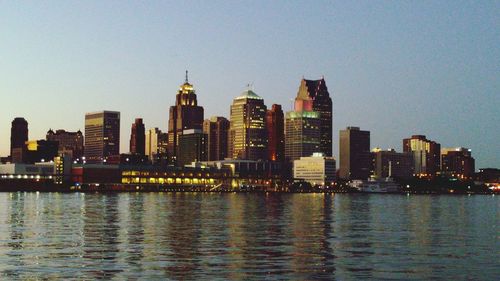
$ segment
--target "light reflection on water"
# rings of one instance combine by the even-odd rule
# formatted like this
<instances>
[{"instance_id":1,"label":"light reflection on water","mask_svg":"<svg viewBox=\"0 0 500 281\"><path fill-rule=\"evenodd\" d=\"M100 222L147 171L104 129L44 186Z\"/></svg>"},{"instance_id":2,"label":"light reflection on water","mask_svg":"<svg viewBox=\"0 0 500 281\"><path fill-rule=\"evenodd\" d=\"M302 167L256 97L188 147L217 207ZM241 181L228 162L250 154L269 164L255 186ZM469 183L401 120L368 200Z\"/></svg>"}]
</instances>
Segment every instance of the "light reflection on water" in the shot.
<instances>
[{"instance_id":1,"label":"light reflection on water","mask_svg":"<svg viewBox=\"0 0 500 281\"><path fill-rule=\"evenodd\" d=\"M476 279L493 280L500 275L499 196L418 196L345 194L333 195L311 194L221 194L185 193L122 193L118 194L0 193L0 279L175 279L229 279L233 280L292 279L304 280L331 279Z\"/></svg>"}]
</instances>

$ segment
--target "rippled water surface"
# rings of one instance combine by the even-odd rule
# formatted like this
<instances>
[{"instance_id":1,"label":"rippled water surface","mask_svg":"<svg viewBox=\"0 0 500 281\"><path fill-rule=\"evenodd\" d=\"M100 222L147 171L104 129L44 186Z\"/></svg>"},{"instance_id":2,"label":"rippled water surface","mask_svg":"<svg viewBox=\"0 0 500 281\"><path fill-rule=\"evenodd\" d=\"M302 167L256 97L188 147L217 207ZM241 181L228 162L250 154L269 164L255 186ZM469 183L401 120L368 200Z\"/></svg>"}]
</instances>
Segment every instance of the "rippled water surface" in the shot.
<instances>
[{"instance_id":1,"label":"rippled water surface","mask_svg":"<svg viewBox=\"0 0 500 281\"><path fill-rule=\"evenodd\" d=\"M0 193L0 280L109 279L255 280L272 279L317 280L402 279L497 280L500 275L500 196L422 196L341 194L337 195L303 194L274 194L130 193L110 194Z\"/></svg>"}]
</instances>

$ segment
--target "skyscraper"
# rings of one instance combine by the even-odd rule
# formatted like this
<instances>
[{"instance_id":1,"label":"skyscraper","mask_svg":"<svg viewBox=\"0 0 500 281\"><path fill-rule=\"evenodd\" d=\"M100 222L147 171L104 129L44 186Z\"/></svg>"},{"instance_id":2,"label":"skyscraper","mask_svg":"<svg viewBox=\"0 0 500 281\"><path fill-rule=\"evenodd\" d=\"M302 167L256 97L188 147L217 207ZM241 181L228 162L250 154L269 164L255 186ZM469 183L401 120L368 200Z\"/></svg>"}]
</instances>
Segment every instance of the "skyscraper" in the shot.
<instances>
[{"instance_id":1,"label":"skyscraper","mask_svg":"<svg viewBox=\"0 0 500 281\"><path fill-rule=\"evenodd\" d=\"M295 101L295 110L286 113L285 126L285 158L289 161L299 160L302 157L310 157L314 153L321 152L320 142L321 132L320 128L321 124L320 113L313 111L313 106L312 99L303 91L299 91Z\"/></svg>"},{"instance_id":2,"label":"skyscraper","mask_svg":"<svg viewBox=\"0 0 500 281\"><path fill-rule=\"evenodd\" d=\"M216 116L206 119L203 124L203 131L207 136L207 142L208 152L207 159L208 161L223 160L227 157L228 143L228 133L230 125L229 120L223 117Z\"/></svg>"},{"instance_id":3,"label":"skyscraper","mask_svg":"<svg viewBox=\"0 0 500 281\"><path fill-rule=\"evenodd\" d=\"M272 161L283 161L285 157L285 147L284 124L284 115L281 106L277 104L273 104L271 109L267 110L266 115L266 124L268 135L268 159Z\"/></svg>"},{"instance_id":4,"label":"skyscraper","mask_svg":"<svg viewBox=\"0 0 500 281\"><path fill-rule=\"evenodd\" d=\"M178 137L182 134L183 130L194 129L202 130L203 126L204 111L202 107L197 105L197 97L193 85L188 82L188 73L186 70L186 76L185 83L181 85L176 97L176 105L170 107L169 118L168 141L168 153L171 158L173 163L176 163L178 146Z\"/></svg>"},{"instance_id":5,"label":"skyscraper","mask_svg":"<svg viewBox=\"0 0 500 281\"><path fill-rule=\"evenodd\" d=\"M332 156L332 135L333 117L332 100L329 94L324 77L319 80L311 80L301 79L298 96L302 96L306 94L312 99L313 103L312 110L320 113L321 124L320 125L320 150L328 157Z\"/></svg>"},{"instance_id":6,"label":"skyscraper","mask_svg":"<svg viewBox=\"0 0 500 281\"><path fill-rule=\"evenodd\" d=\"M179 135L179 145L178 165L182 166L190 164L193 162L199 162L207 160L207 136L202 130L194 129L185 130L182 135Z\"/></svg>"},{"instance_id":7,"label":"skyscraper","mask_svg":"<svg viewBox=\"0 0 500 281\"><path fill-rule=\"evenodd\" d=\"M158 153L158 146L159 134L162 132L157 128L153 128L146 131L145 138L145 155L147 155L150 161L154 161L155 158Z\"/></svg>"},{"instance_id":8,"label":"skyscraper","mask_svg":"<svg viewBox=\"0 0 500 281\"><path fill-rule=\"evenodd\" d=\"M60 129L54 132L51 128L46 135L46 140L51 141L58 141L58 154L67 154L74 160L79 159L83 156L84 148L84 140L83 133L79 130L76 132L71 132Z\"/></svg>"},{"instance_id":9,"label":"skyscraper","mask_svg":"<svg viewBox=\"0 0 500 281\"><path fill-rule=\"evenodd\" d=\"M422 177L431 177L435 176L440 169L440 144L430 140L426 139L426 136L422 135L413 135L411 138L403 139L403 151L413 153L414 168L414 172L415 176Z\"/></svg>"},{"instance_id":10,"label":"skyscraper","mask_svg":"<svg viewBox=\"0 0 500 281\"><path fill-rule=\"evenodd\" d=\"M340 131L340 147L339 151L340 165L339 177L345 179L367 179L370 175L372 164L370 153L370 131L363 131L358 127L347 127L346 129Z\"/></svg>"},{"instance_id":11,"label":"skyscraper","mask_svg":"<svg viewBox=\"0 0 500 281\"><path fill-rule=\"evenodd\" d=\"M266 110L263 99L251 90L247 90L240 96L234 99L230 109L230 123L229 138L230 140L228 153L228 157L235 159L260 160L267 160L267 133L265 124Z\"/></svg>"},{"instance_id":12,"label":"skyscraper","mask_svg":"<svg viewBox=\"0 0 500 281\"><path fill-rule=\"evenodd\" d=\"M28 123L25 119L21 117L17 117L12 121L11 126L11 136L10 151L11 157L13 154L13 149L18 148L22 149L25 145L26 141L28 141Z\"/></svg>"},{"instance_id":13,"label":"skyscraper","mask_svg":"<svg viewBox=\"0 0 500 281\"><path fill-rule=\"evenodd\" d=\"M145 127L142 118L136 118L134 123L133 123L131 128L130 147L130 153L135 154L145 155Z\"/></svg>"},{"instance_id":14,"label":"skyscraper","mask_svg":"<svg viewBox=\"0 0 500 281\"><path fill-rule=\"evenodd\" d=\"M108 157L114 155L119 155L120 139L120 113L113 111L100 111L102 112L88 113L85 116L85 144L84 155L88 163L101 163Z\"/></svg>"}]
</instances>

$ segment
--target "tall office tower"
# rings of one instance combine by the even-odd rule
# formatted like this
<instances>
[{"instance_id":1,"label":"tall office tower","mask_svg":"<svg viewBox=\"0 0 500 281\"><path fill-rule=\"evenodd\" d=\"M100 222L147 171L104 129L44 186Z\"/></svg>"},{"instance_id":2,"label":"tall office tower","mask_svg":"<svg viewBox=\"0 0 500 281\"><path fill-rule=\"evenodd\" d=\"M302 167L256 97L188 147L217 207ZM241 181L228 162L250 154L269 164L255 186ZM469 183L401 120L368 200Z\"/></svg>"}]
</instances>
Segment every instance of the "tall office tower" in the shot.
<instances>
[{"instance_id":1,"label":"tall office tower","mask_svg":"<svg viewBox=\"0 0 500 281\"><path fill-rule=\"evenodd\" d=\"M456 148L445 148L441 149L441 170L442 174L450 177L457 178L463 180L467 180L471 179L474 175L475 169L475 160L471 154L471 150L463 147Z\"/></svg>"},{"instance_id":2,"label":"tall office tower","mask_svg":"<svg viewBox=\"0 0 500 281\"><path fill-rule=\"evenodd\" d=\"M194 129L189 130L184 130L183 134L179 135L178 146L179 146L178 165L182 166L190 164L193 162L207 161L207 136L202 130Z\"/></svg>"},{"instance_id":3,"label":"tall office tower","mask_svg":"<svg viewBox=\"0 0 500 281\"><path fill-rule=\"evenodd\" d=\"M285 158L289 161L299 160L302 157L310 157L314 153L321 152L321 144L320 140L321 136L321 124L320 113L313 111L313 100L303 91L300 90L295 100L295 110L286 113L285 124Z\"/></svg>"},{"instance_id":4,"label":"tall office tower","mask_svg":"<svg viewBox=\"0 0 500 281\"><path fill-rule=\"evenodd\" d=\"M358 127L347 127L346 129L340 131L340 147L339 151L340 165L339 177L345 179L367 179L370 175L372 164L370 153L370 131L363 131Z\"/></svg>"},{"instance_id":5,"label":"tall office tower","mask_svg":"<svg viewBox=\"0 0 500 281\"><path fill-rule=\"evenodd\" d=\"M230 109L230 121L228 157L235 159L260 160L267 160L267 132L265 124L266 110L263 99L251 90L247 90L240 96L234 99Z\"/></svg>"},{"instance_id":6,"label":"tall office tower","mask_svg":"<svg viewBox=\"0 0 500 281\"><path fill-rule=\"evenodd\" d=\"M413 156L414 166L414 175L418 177L431 177L435 176L440 169L440 144L433 141L429 140L423 135L414 135L410 138L403 139L403 152L412 152Z\"/></svg>"},{"instance_id":7,"label":"tall office tower","mask_svg":"<svg viewBox=\"0 0 500 281\"><path fill-rule=\"evenodd\" d=\"M320 124L321 133L320 144L321 151L325 156L330 157L332 156L332 138L333 116L332 100L329 94L324 77L319 80L311 80L301 79L298 96L302 96L306 93L313 101L313 111L320 113L321 125Z\"/></svg>"},{"instance_id":8,"label":"tall office tower","mask_svg":"<svg viewBox=\"0 0 500 281\"><path fill-rule=\"evenodd\" d=\"M85 116L85 146L84 151L85 161L89 163L102 163L110 156L115 155L119 155L120 139L120 113L113 111L100 111L102 112L87 113Z\"/></svg>"},{"instance_id":9,"label":"tall office tower","mask_svg":"<svg viewBox=\"0 0 500 281\"><path fill-rule=\"evenodd\" d=\"M136 118L134 123L133 123L131 128L130 147L130 153L134 154L145 155L145 127L142 118Z\"/></svg>"},{"instance_id":10,"label":"tall office tower","mask_svg":"<svg viewBox=\"0 0 500 281\"><path fill-rule=\"evenodd\" d=\"M157 128L153 128L146 131L145 136L145 155L148 156L149 160L153 162L159 152L158 146L159 136L162 132Z\"/></svg>"},{"instance_id":11,"label":"tall office tower","mask_svg":"<svg viewBox=\"0 0 500 281\"><path fill-rule=\"evenodd\" d=\"M25 146L25 142L28 141L28 123L25 119L21 117L17 117L12 121L11 126L11 133L10 154L12 157L13 153L13 149L17 148L21 148L21 149Z\"/></svg>"},{"instance_id":12,"label":"tall office tower","mask_svg":"<svg viewBox=\"0 0 500 281\"><path fill-rule=\"evenodd\" d=\"M83 155L84 149L84 138L83 133L79 130L76 132L71 132L60 129L54 132L51 128L46 135L46 140L51 141L58 141L58 154L66 154L74 160L80 159Z\"/></svg>"},{"instance_id":13,"label":"tall office tower","mask_svg":"<svg viewBox=\"0 0 500 281\"><path fill-rule=\"evenodd\" d=\"M227 157L228 143L228 133L230 124L228 119L223 117L214 116L209 119L206 119L203 124L203 131L207 136L207 142L208 152L207 159L208 161L223 160Z\"/></svg>"},{"instance_id":14,"label":"tall office tower","mask_svg":"<svg viewBox=\"0 0 500 281\"><path fill-rule=\"evenodd\" d=\"M172 160L172 163L176 163L178 150L177 146L179 135L182 135L183 130L194 129L202 130L203 126L204 111L203 107L197 105L197 97L193 85L188 82L188 73L186 70L186 76L185 83L181 85L176 97L176 105L170 107L169 117L168 142L168 153Z\"/></svg>"},{"instance_id":15,"label":"tall office tower","mask_svg":"<svg viewBox=\"0 0 500 281\"><path fill-rule=\"evenodd\" d=\"M271 109L267 110L266 115L266 124L268 135L268 159L272 161L284 161L285 155L285 147L284 124L284 116L281 105L273 104Z\"/></svg>"},{"instance_id":16,"label":"tall office tower","mask_svg":"<svg viewBox=\"0 0 500 281\"><path fill-rule=\"evenodd\" d=\"M374 169L373 176L380 178L392 177L398 179L407 179L413 176L413 157L412 153L406 152L397 152L393 149L389 150L374 149L372 152L374 164Z\"/></svg>"}]
</instances>

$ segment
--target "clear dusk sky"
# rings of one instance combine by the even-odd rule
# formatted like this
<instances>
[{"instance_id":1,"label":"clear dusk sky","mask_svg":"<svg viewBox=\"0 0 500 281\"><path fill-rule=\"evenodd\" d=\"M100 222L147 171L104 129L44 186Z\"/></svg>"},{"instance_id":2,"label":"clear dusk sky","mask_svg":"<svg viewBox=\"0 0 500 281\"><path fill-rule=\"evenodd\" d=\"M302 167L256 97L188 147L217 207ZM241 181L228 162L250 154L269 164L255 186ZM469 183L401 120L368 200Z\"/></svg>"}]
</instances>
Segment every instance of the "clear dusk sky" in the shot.
<instances>
[{"instance_id":1,"label":"clear dusk sky","mask_svg":"<svg viewBox=\"0 0 500 281\"><path fill-rule=\"evenodd\" d=\"M84 130L84 113L106 109L121 111L121 152L128 152L130 127L135 117L143 117L147 128L157 127L166 132L169 106L173 105L179 85L183 83L185 69L189 70L189 78L196 88L199 104L205 108L205 117L220 115L228 117L231 101L251 83L256 93L263 97L268 106L279 102L287 112L297 92L301 78L314 79L324 76L334 103L334 151L338 156L338 131L348 126L358 126L371 132L371 147L402 149L402 139L413 134L422 134L446 147L462 146L471 148L478 168L500 166L500 1L292 1L0 1L0 156L9 155L10 123L17 116L25 117L29 123L29 139L43 139L48 129Z\"/></svg>"}]
</instances>

